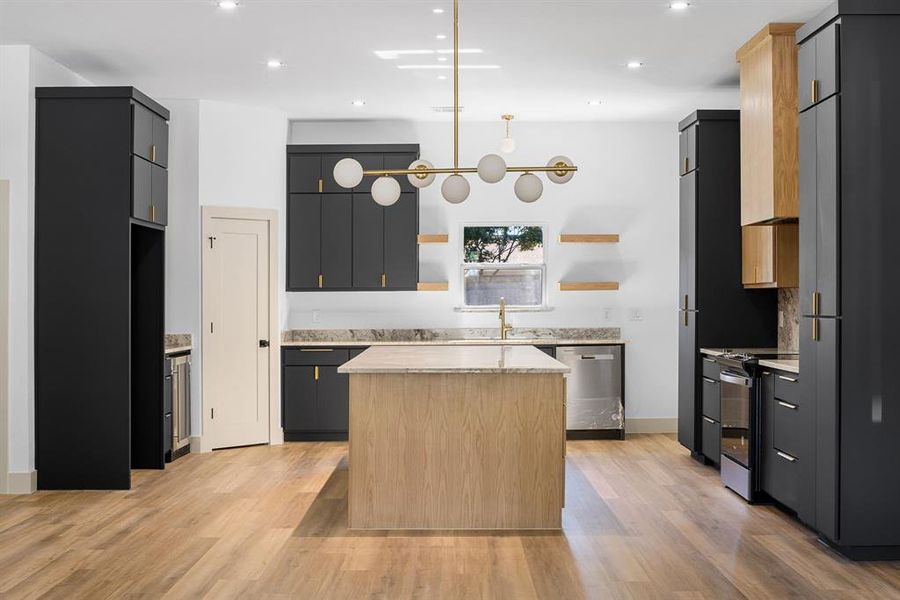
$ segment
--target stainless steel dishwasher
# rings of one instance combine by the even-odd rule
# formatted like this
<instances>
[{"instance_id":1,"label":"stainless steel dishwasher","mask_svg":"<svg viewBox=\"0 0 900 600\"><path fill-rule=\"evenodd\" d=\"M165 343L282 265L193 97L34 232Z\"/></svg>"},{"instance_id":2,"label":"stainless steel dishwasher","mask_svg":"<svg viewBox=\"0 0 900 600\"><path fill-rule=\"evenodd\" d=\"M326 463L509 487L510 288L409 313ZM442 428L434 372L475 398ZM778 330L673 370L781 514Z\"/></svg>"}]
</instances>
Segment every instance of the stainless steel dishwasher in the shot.
<instances>
[{"instance_id":1,"label":"stainless steel dishwasher","mask_svg":"<svg viewBox=\"0 0 900 600\"><path fill-rule=\"evenodd\" d=\"M191 357L189 353L171 356L172 372L172 435L171 456L172 460L190 452L190 414L191 392Z\"/></svg>"},{"instance_id":2,"label":"stainless steel dishwasher","mask_svg":"<svg viewBox=\"0 0 900 600\"><path fill-rule=\"evenodd\" d=\"M571 368L567 381L567 436L571 439L601 439L605 438L624 439L623 357L621 345L573 346L557 347L556 358Z\"/></svg>"}]
</instances>

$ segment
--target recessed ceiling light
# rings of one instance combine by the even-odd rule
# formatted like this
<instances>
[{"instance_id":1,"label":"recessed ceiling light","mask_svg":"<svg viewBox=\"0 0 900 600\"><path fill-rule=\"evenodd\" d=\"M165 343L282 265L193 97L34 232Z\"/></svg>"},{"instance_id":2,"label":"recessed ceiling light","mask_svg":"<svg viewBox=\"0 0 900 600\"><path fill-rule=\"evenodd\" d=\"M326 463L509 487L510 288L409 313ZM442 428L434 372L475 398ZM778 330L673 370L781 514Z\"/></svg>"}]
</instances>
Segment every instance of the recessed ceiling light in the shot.
<instances>
[{"instance_id":1,"label":"recessed ceiling light","mask_svg":"<svg viewBox=\"0 0 900 600\"><path fill-rule=\"evenodd\" d=\"M436 59L439 61L443 62L447 61L447 58L444 56L440 56Z\"/></svg>"},{"instance_id":2,"label":"recessed ceiling light","mask_svg":"<svg viewBox=\"0 0 900 600\"><path fill-rule=\"evenodd\" d=\"M626 64L627 69L638 69L642 67L643 63L639 61L631 61Z\"/></svg>"},{"instance_id":3,"label":"recessed ceiling light","mask_svg":"<svg viewBox=\"0 0 900 600\"><path fill-rule=\"evenodd\" d=\"M595 100L590 100L586 103L591 106L597 106L601 105L602 102L599 100L593 99Z\"/></svg>"},{"instance_id":4,"label":"recessed ceiling light","mask_svg":"<svg viewBox=\"0 0 900 600\"><path fill-rule=\"evenodd\" d=\"M357 100L353 100L351 104L355 107L362 107L366 104L365 100L359 99L355 99Z\"/></svg>"},{"instance_id":5,"label":"recessed ceiling light","mask_svg":"<svg viewBox=\"0 0 900 600\"><path fill-rule=\"evenodd\" d=\"M440 75L436 77L438 78L436 79L441 80L446 80L447 78L447 76L445 75Z\"/></svg>"},{"instance_id":6,"label":"recessed ceiling light","mask_svg":"<svg viewBox=\"0 0 900 600\"><path fill-rule=\"evenodd\" d=\"M394 60L401 56L420 55L451 55L454 49L440 49L436 50L428 49L403 49L401 50L377 50L373 52L380 58L384 60ZM483 53L483 49L473 48L463 48L458 50L459 54L479 54Z\"/></svg>"},{"instance_id":7,"label":"recessed ceiling light","mask_svg":"<svg viewBox=\"0 0 900 600\"><path fill-rule=\"evenodd\" d=\"M284 63L282 61L275 59L271 59L267 61L266 65L270 68L276 69L284 66Z\"/></svg>"},{"instance_id":8,"label":"recessed ceiling light","mask_svg":"<svg viewBox=\"0 0 900 600\"><path fill-rule=\"evenodd\" d=\"M442 14L445 12L443 8L434 8L432 12L435 14Z\"/></svg>"},{"instance_id":9,"label":"recessed ceiling light","mask_svg":"<svg viewBox=\"0 0 900 600\"><path fill-rule=\"evenodd\" d=\"M235 10L238 6L238 2L235 0L218 0L217 5L220 9L227 10Z\"/></svg>"},{"instance_id":10,"label":"recessed ceiling light","mask_svg":"<svg viewBox=\"0 0 900 600\"><path fill-rule=\"evenodd\" d=\"M439 40L443 40L447 38L448 37L444 34L438 34L434 37Z\"/></svg>"},{"instance_id":11,"label":"recessed ceiling light","mask_svg":"<svg viewBox=\"0 0 900 600\"><path fill-rule=\"evenodd\" d=\"M685 10L690 6L690 2L681 0L677 1L670 2L669 7L674 10Z\"/></svg>"}]
</instances>

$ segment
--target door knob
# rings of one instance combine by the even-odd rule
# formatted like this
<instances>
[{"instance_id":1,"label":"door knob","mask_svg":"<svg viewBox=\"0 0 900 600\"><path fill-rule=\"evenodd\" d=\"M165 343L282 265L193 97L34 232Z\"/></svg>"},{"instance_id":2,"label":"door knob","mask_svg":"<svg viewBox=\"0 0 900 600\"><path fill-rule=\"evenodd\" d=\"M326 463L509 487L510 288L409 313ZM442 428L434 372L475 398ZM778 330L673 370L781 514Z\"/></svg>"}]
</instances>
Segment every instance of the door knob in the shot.
<instances>
[{"instance_id":1,"label":"door knob","mask_svg":"<svg viewBox=\"0 0 900 600\"><path fill-rule=\"evenodd\" d=\"M268 348L270 344L269 345L269 340L259 340L259 347L262 348Z\"/></svg>"}]
</instances>

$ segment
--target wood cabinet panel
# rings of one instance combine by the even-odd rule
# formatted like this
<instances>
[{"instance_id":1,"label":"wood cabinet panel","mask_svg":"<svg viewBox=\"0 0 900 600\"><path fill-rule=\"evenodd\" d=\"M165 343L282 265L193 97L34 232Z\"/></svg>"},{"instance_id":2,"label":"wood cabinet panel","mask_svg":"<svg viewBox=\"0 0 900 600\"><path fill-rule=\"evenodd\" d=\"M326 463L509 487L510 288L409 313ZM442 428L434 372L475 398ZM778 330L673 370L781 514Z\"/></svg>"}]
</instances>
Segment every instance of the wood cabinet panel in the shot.
<instances>
[{"instance_id":1,"label":"wood cabinet panel","mask_svg":"<svg viewBox=\"0 0 900 600\"><path fill-rule=\"evenodd\" d=\"M760 288L797 287L799 278L799 230L796 224L784 224L780 225L748 226L742 228L743 247L742 258L742 284L748 288Z\"/></svg>"},{"instance_id":2,"label":"wood cabinet panel","mask_svg":"<svg viewBox=\"0 0 900 600\"><path fill-rule=\"evenodd\" d=\"M742 200L741 225L747 225L798 219L798 174L797 54L794 33L800 24L770 24L737 52L737 59L740 64L741 90L741 184Z\"/></svg>"}]
</instances>

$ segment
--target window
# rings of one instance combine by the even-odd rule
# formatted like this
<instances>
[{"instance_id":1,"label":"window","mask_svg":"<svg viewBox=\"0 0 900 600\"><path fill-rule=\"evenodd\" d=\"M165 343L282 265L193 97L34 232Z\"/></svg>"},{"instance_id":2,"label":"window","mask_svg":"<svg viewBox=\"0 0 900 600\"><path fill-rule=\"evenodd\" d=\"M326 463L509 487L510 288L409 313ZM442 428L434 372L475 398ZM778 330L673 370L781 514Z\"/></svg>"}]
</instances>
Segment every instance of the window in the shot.
<instances>
[{"instance_id":1,"label":"window","mask_svg":"<svg viewBox=\"0 0 900 600\"><path fill-rule=\"evenodd\" d=\"M539 225L485 225L483 226L463 226L462 271L463 308L498 307L501 296L509 306L524 307L540 307L544 305L545 285L544 240L544 227Z\"/></svg>"}]
</instances>

